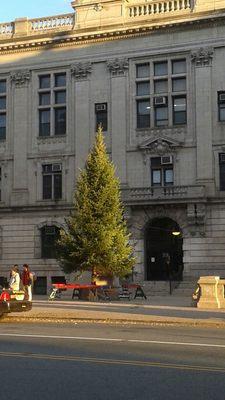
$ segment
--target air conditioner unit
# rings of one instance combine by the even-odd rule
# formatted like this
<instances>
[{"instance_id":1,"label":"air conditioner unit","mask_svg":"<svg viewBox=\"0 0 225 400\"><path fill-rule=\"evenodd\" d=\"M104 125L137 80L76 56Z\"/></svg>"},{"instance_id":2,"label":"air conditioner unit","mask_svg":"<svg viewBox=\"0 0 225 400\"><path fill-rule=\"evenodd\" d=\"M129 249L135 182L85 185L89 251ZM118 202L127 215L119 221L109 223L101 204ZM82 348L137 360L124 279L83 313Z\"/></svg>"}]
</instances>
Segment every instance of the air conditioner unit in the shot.
<instances>
[{"instance_id":1,"label":"air conditioner unit","mask_svg":"<svg viewBox=\"0 0 225 400\"><path fill-rule=\"evenodd\" d=\"M52 164L52 171L54 172L58 172L62 170L62 168L61 164Z\"/></svg>"},{"instance_id":2,"label":"air conditioner unit","mask_svg":"<svg viewBox=\"0 0 225 400\"><path fill-rule=\"evenodd\" d=\"M154 104L157 106L162 105L166 105L167 103L167 97L163 96L159 96L161 97L155 97L154 100Z\"/></svg>"},{"instance_id":3,"label":"air conditioner unit","mask_svg":"<svg viewBox=\"0 0 225 400\"><path fill-rule=\"evenodd\" d=\"M161 164L163 165L168 164L172 164L173 162L173 157L171 156L162 156L161 159Z\"/></svg>"},{"instance_id":4,"label":"air conditioner unit","mask_svg":"<svg viewBox=\"0 0 225 400\"><path fill-rule=\"evenodd\" d=\"M225 102L225 93L220 93L219 96L219 102Z\"/></svg>"},{"instance_id":5,"label":"air conditioner unit","mask_svg":"<svg viewBox=\"0 0 225 400\"><path fill-rule=\"evenodd\" d=\"M96 104L95 107L96 112L105 111L107 110L107 104L106 103L102 103L100 104Z\"/></svg>"}]
</instances>

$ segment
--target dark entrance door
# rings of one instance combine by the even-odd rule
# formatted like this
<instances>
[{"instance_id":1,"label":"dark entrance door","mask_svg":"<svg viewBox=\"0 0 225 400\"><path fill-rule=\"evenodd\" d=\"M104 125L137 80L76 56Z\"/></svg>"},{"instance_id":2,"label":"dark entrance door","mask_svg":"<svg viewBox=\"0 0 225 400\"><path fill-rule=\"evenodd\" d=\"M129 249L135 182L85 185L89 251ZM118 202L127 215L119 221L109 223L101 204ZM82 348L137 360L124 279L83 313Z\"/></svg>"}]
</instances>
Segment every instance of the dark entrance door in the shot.
<instances>
[{"instance_id":1,"label":"dark entrance door","mask_svg":"<svg viewBox=\"0 0 225 400\"><path fill-rule=\"evenodd\" d=\"M151 221L147 227L145 234L145 243L146 265L146 280L182 280L183 268L183 255L182 246L183 242L181 233L177 235L172 234L180 232L179 226L176 222L169 218L156 218Z\"/></svg>"}]
</instances>

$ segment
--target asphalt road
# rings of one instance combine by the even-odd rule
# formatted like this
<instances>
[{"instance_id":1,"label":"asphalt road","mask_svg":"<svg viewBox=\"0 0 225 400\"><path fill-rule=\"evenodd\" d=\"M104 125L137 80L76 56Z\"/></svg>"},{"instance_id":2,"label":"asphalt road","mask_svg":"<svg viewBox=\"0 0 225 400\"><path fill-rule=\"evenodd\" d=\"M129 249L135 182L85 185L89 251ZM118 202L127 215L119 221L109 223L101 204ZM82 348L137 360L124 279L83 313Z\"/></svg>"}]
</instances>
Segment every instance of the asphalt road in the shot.
<instances>
[{"instance_id":1,"label":"asphalt road","mask_svg":"<svg viewBox=\"0 0 225 400\"><path fill-rule=\"evenodd\" d=\"M175 327L130 326L132 325L114 326L89 324L30 324L0 323L0 361L1 365L0 400L29 400L44 399L65 400L69 399L86 400L173 400L225 400L225 335L223 329L207 329Z\"/></svg>"}]
</instances>

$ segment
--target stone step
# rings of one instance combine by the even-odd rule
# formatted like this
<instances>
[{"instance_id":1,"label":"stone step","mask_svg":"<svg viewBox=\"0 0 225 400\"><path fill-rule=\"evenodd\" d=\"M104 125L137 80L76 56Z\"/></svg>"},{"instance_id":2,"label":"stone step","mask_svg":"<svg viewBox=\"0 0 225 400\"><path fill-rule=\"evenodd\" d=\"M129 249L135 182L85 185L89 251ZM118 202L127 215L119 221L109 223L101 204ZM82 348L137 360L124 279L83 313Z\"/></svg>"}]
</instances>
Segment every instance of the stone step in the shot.
<instances>
[{"instance_id":1,"label":"stone step","mask_svg":"<svg viewBox=\"0 0 225 400\"><path fill-rule=\"evenodd\" d=\"M144 282L143 287L146 296L166 296L171 293L170 292L170 282L168 281L150 281L148 282ZM197 281L198 280L194 281L192 277L192 280L187 280L178 282L174 281L171 282L172 294L174 296L185 297L191 297L196 287Z\"/></svg>"},{"instance_id":2,"label":"stone step","mask_svg":"<svg viewBox=\"0 0 225 400\"><path fill-rule=\"evenodd\" d=\"M179 297L191 297L194 291L195 290L189 289L180 289L179 288L175 289L172 293L172 294L175 298L176 296Z\"/></svg>"}]
</instances>

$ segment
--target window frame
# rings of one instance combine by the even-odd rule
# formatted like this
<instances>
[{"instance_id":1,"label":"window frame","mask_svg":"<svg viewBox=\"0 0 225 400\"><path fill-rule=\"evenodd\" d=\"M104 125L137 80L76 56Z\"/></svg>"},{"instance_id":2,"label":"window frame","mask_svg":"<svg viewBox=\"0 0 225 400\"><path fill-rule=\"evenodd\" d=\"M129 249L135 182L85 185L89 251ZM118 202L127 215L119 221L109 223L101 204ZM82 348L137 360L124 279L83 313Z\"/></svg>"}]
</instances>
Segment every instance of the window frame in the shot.
<instances>
[{"instance_id":1,"label":"window frame","mask_svg":"<svg viewBox=\"0 0 225 400\"><path fill-rule=\"evenodd\" d=\"M144 130L157 128L173 127L177 125L187 125L188 91L188 59L186 55L178 57L174 56L162 58L151 57L146 60L134 61L134 72L135 74L134 79L135 105L136 110L135 115L135 130ZM173 113L173 97L185 97L186 101L185 122L176 124ZM168 117L168 121L162 124L157 123L156 113L157 113L156 109L160 106L155 103L155 99L160 97L167 97ZM138 105L142 101L148 101L150 102L149 119L149 124L140 121L140 116L138 112ZM156 65L167 63L167 75L162 71L164 75L155 74ZM142 96L138 90L138 83L148 83L150 88L148 96L144 91ZM175 69L173 72L173 65L177 62L183 62L186 67L182 68L183 72ZM179 79L183 79L183 87L178 91L173 82ZM145 71L138 73L138 67L145 67ZM162 80L162 88L158 91L157 83L159 87ZM165 104L161 106L166 108ZM176 92L172 90L176 88Z\"/></svg>"},{"instance_id":2,"label":"window frame","mask_svg":"<svg viewBox=\"0 0 225 400\"><path fill-rule=\"evenodd\" d=\"M38 135L39 138L51 137L66 136L68 127L67 119L68 109L68 87L67 89L68 81L68 73L64 70L59 71L39 73L37 77L38 81L38 87L37 91L38 97ZM44 134L44 129L42 129L43 124L41 121L41 113L48 110L49 114L49 129ZM56 117L59 109L64 110L65 114L64 123L61 122L61 130L60 128L60 122L58 125ZM65 86L56 85L56 78L61 75L65 77ZM65 93L65 103L57 101L57 93ZM41 104L41 95L49 95L49 104ZM49 86L45 85L44 84L42 88L41 79L43 78L49 78Z\"/></svg>"},{"instance_id":3,"label":"window frame","mask_svg":"<svg viewBox=\"0 0 225 400\"><path fill-rule=\"evenodd\" d=\"M95 126L96 132L97 132L100 125L102 126L103 133L108 131L108 103L106 102L102 102L104 103L96 103L94 104L95 110ZM106 109L104 110L97 110L98 105L99 106L105 106Z\"/></svg>"},{"instance_id":4,"label":"window frame","mask_svg":"<svg viewBox=\"0 0 225 400\"><path fill-rule=\"evenodd\" d=\"M62 172L62 164L60 163L42 163L42 200L47 201L57 201L62 200L63 189ZM60 170L56 171L53 170L53 165L60 165ZM56 182L59 177L59 183ZM59 194L56 193L58 192Z\"/></svg>"},{"instance_id":5,"label":"window frame","mask_svg":"<svg viewBox=\"0 0 225 400\"><path fill-rule=\"evenodd\" d=\"M220 101L219 96L222 94L224 94L225 97L225 91L218 91L217 94L217 99L218 115L218 121L221 122L225 122L225 117L224 115L224 119L221 119L221 109L225 110L225 100L224 101ZM224 112L225 115L225 111Z\"/></svg>"},{"instance_id":6,"label":"window frame","mask_svg":"<svg viewBox=\"0 0 225 400\"><path fill-rule=\"evenodd\" d=\"M174 126L181 125L185 125L187 122L187 97L182 95L172 96L172 106L173 120L173 124ZM179 111L175 111L175 105L174 101L177 99L185 99L185 110ZM182 113L185 113L185 121L179 122L175 122L175 116Z\"/></svg>"},{"instance_id":7,"label":"window frame","mask_svg":"<svg viewBox=\"0 0 225 400\"><path fill-rule=\"evenodd\" d=\"M41 258L44 259L56 259L56 248L52 246L54 245L55 247L55 243L56 241L59 237L60 232L60 228L54 225L45 225L40 229L41 237ZM45 234L46 228L54 228L55 232L54 234ZM54 235L54 238L51 244L50 238L53 238Z\"/></svg>"},{"instance_id":8,"label":"window frame","mask_svg":"<svg viewBox=\"0 0 225 400\"><path fill-rule=\"evenodd\" d=\"M172 163L164 164L162 162L162 157L160 156L154 156L150 158L150 162L151 180L151 187L161 187L174 186L174 166L173 157L172 159ZM155 171L159 171L160 175L160 183L154 183L154 173ZM172 171L172 181L171 181L167 183L166 178L166 172L168 171Z\"/></svg>"}]
</instances>

